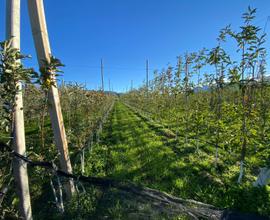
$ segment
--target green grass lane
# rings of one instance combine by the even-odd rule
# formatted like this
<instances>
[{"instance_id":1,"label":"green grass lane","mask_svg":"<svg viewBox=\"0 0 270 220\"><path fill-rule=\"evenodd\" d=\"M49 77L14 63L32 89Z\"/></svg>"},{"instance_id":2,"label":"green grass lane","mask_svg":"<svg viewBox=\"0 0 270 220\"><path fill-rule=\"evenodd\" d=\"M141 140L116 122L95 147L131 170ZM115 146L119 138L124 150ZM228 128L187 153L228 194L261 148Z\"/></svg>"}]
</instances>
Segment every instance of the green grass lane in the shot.
<instances>
[{"instance_id":1,"label":"green grass lane","mask_svg":"<svg viewBox=\"0 0 270 220\"><path fill-rule=\"evenodd\" d=\"M269 189L256 189L250 184L237 185L236 180L238 176L238 164L226 164L226 158L220 158L218 169L214 169L214 153L213 155L203 151L196 152L196 147L188 146L181 146L176 143L174 139L169 138L129 108L122 103L117 101L104 128L100 144L96 145L86 159L86 175L106 176L121 180L127 180L153 188L167 192L179 197L192 199L211 204L224 208L228 207L237 209L241 211L257 212L264 214L269 212L270 199L269 198ZM253 203L254 199L258 202Z\"/></svg>"},{"instance_id":2,"label":"green grass lane","mask_svg":"<svg viewBox=\"0 0 270 220\"><path fill-rule=\"evenodd\" d=\"M168 189L169 182L172 182L171 178L169 166L175 159L174 153L169 146L164 145L163 138L162 136L158 136L154 130L150 129L147 123L143 121L133 112L120 102L117 102L109 122L107 131L105 130L104 142L107 144L110 151L110 168L109 175L121 179L128 179L138 183L150 186L157 188Z\"/></svg>"}]
</instances>

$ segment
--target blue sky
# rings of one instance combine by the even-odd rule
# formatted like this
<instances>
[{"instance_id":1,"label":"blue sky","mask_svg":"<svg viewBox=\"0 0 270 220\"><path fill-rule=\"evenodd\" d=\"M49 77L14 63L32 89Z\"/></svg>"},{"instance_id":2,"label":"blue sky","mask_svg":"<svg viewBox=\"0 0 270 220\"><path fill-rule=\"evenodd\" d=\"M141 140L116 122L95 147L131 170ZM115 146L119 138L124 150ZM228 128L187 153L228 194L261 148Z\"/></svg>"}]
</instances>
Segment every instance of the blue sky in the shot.
<instances>
[{"instance_id":1,"label":"blue sky","mask_svg":"<svg viewBox=\"0 0 270 220\"><path fill-rule=\"evenodd\" d=\"M151 77L153 69L161 69L169 64L175 65L177 56L188 51L193 52L205 47L210 48L216 45L215 40L220 29L229 24L237 28L241 23L241 14L247 9L248 5L258 8L256 24L263 27L270 12L270 0L264 0L112 0L44 0L49 34L53 55L61 59L65 65L63 80L86 83L88 88L98 89L101 83L100 76L100 58L104 59L105 89L108 89L108 82L109 78L115 91L125 91L132 79L134 87L140 85L145 78L145 59L149 59ZM22 7L21 36L21 49L24 54L31 54L34 58L24 63L28 66L33 66L37 69L37 63L27 10L27 0L21 0ZM5 40L5 0L0 0L0 40ZM266 29L266 33L270 33L270 21ZM270 47L269 41L266 47Z\"/></svg>"}]
</instances>

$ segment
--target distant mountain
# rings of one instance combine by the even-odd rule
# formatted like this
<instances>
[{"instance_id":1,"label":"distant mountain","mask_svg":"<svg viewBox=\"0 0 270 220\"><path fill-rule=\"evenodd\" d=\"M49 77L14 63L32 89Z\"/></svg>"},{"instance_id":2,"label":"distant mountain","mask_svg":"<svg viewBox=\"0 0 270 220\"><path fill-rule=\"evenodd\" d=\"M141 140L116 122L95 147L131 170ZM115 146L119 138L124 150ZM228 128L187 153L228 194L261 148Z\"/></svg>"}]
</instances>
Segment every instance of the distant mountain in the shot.
<instances>
[{"instance_id":1,"label":"distant mountain","mask_svg":"<svg viewBox=\"0 0 270 220\"><path fill-rule=\"evenodd\" d=\"M119 93L112 91L104 91L105 94L117 95L118 96L122 94L120 93Z\"/></svg>"},{"instance_id":2,"label":"distant mountain","mask_svg":"<svg viewBox=\"0 0 270 220\"><path fill-rule=\"evenodd\" d=\"M197 87L194 88L194 92L205 91L209 90L209 86L205 85Z\"/></svg>"}]
</instances>

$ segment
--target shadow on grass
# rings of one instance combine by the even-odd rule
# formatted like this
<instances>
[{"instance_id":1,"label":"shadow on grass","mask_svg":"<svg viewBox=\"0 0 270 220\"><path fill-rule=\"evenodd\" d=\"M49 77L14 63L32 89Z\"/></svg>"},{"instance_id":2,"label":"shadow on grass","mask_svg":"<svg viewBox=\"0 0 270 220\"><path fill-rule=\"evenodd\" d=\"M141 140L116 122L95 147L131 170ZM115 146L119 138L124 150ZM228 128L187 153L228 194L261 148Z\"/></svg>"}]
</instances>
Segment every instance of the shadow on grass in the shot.
<instances>
[{"instance_id":1,"label":"shadow on grass","mask_svg":"<svg viewBox=\"0 0 270 220\"><path fill-rule=\"evenodd\" d=\"M108 121L105 126L101 144L107 146L109 151L107 170L107 175L114 178L124 180L130 180L136 183L167 192L183 198L193 199L212 204L221 208L230 208L245 212L269 214L269 191L261 189L258 192L254 187L247 185L237 185L233 178L225 181L219 176L226 168L224 164L220 164L220 170L215 169L213 163L213 158L205 152L203 157L197 154L194 146L184 146L173 138L167 136L162 129L145 120L121 103L117 101L115 108L112 112Z\"/></svg>"}]
</instances>

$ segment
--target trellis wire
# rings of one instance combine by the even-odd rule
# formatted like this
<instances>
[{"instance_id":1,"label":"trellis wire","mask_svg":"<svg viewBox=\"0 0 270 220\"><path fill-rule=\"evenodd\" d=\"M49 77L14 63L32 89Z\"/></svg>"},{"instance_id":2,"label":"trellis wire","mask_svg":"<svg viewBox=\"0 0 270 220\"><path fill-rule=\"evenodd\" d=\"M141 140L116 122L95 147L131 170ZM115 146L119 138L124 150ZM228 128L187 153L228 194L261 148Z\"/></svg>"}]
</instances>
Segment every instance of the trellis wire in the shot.
<instances>
[{"instance_id":1,"label":"trellis wire","mask_svg":"<svg viewBox=\"0 0 270 220\"><path fill-rule=\"evenodd\" d=\"M203 206L197 209L193 207L189 207L190 211L188 211L188 214L195 214L199 216L205 216L209 217L210 214L213 218L213 213L218 215L218 216L222 214L222 210L215 209L215 207L213 206L192 200L184 200L180 198L174 197L168 194L155 190L145 187L137 186L130 182L111 179L103 177L94 177L79 175L72 174L58 169L58 168L53 162L43 161L32 161L27 157L23 155L19 154L14 151L8 146L4 145L5 148L9 151L12 156L25 162L32 167L36 167L36 166L51 170L58 178L60 177L71 178L78 182L80 181L104 188L112 187L126 192L131 193L137 196L146 197L151 200L156 201L162 202L168 204L173 204L182 212L187 213L187 208L186 210L185 204L196 205ZM51 179L51 185L55 195L57 195L55 188ZM57 204L61 203L61 196L60 198L60 202L57 196L55 196L55 200L59 203ZM61 189L61 184L59 181L58 185ZM77 185L77 190L79 190L78 187ZM58 208L63 208L62 206ZM209 214L208 212L212 212Z\"/></svg>"}]
</instances>

